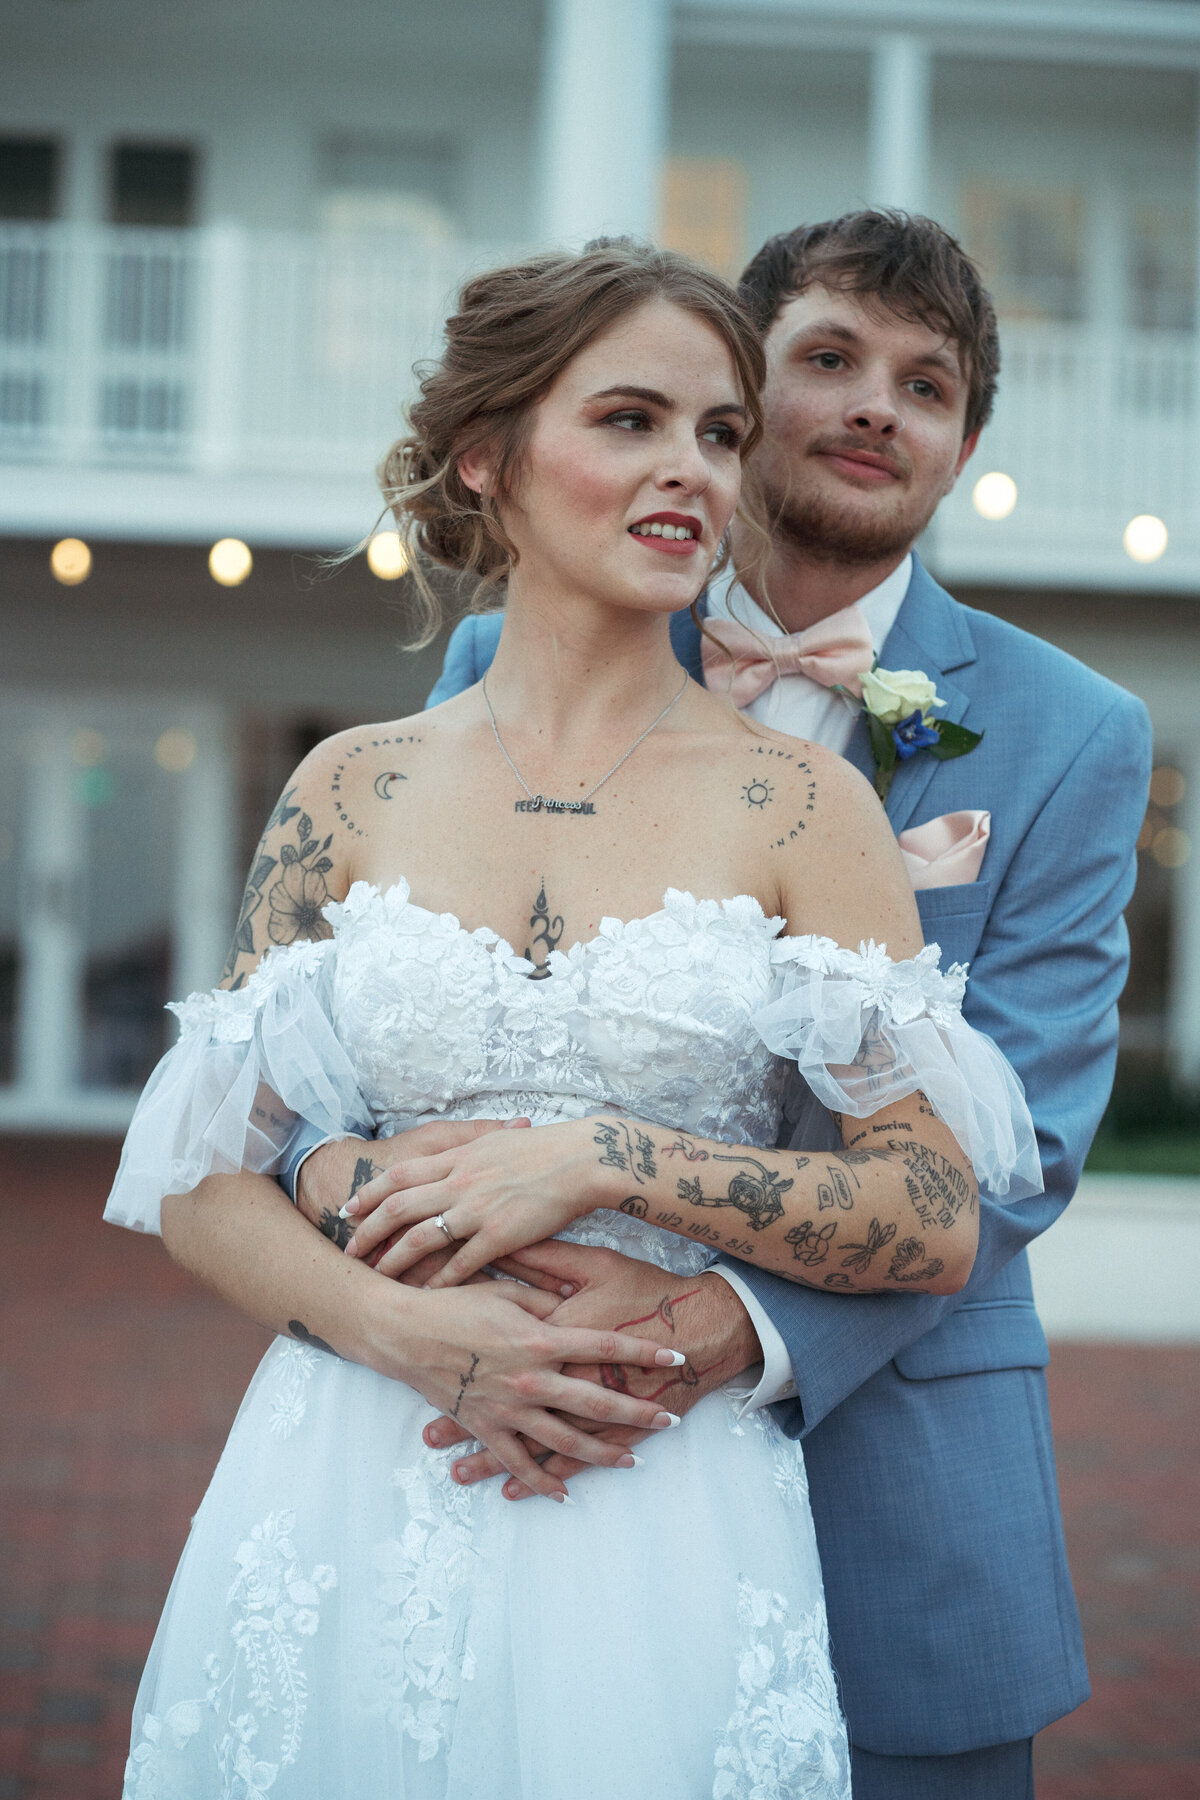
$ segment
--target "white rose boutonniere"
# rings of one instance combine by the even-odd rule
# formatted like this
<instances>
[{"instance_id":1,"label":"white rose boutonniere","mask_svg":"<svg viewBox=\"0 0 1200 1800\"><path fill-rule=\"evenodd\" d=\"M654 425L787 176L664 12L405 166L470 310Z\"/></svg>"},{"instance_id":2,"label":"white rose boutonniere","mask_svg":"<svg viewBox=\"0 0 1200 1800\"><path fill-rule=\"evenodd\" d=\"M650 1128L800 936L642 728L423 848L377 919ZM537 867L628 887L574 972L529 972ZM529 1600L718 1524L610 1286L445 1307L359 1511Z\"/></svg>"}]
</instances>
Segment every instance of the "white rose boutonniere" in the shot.
<instances>
[{"instance_id":1,"label":"white rose boutonniere","mask_svg":"<svg viewBox=\"0 0 1200 1800\"><path fill-rule=\"evenodd\" d=\"M882 802L886 801L897 766L922 750L941 760L950 760L970 753L978 746L983 734L933 716L933 709L946 703L937 697L935 685L922 670L889 671L876 665L861 675L863 707L867 719L875 771L874 787Z\"/></svg>"}]
</instances>

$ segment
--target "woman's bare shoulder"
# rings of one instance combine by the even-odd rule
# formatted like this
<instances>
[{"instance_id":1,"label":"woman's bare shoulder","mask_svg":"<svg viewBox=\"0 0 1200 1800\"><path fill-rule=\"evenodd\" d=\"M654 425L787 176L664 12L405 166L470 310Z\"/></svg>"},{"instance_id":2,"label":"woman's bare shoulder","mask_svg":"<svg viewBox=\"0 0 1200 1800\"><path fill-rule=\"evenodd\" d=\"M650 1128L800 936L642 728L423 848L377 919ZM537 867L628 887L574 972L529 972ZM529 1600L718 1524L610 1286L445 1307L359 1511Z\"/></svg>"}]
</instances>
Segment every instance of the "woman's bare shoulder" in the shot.
<instances>
[{"instance_id":1,"label":"woman's bare shoulder","mask_svg":"<svg viewBox=\"0 0 1200 1800\"><path fill-rule=\"evenodd\" d=\"M840 817L847 806L860 813L874 797L869 785L845 759L821 745L749 721L735 720L735 730L714 736L709 778L714 791L748 825L754 842L763 852L782 853Z\"/></svg>"},{"instance_id":2,"label":"woman's bare shoulder","mask_svg":"<svg viewBox=\"0 0 1200 1800\"><path fill-rule=\"evenodd\" d=\"M395 720L366 723L334 733L314 747L297 770L295 779L303 786L307 801L329 811L334 824L351 837L362 834L362 820L375 806L386 802L398 786L417 778L431 741L439 732L439 723L419 714Z\"/></svg>"},{"instance_id":3,"label":"woman's bare shoulder","mask_svg":"<svg viewBox=\"0 0 1200 1800\"><path fill-rule=\"evenodd\" d=\"M335 733L314 746L291 773L267 820L250 865L231 948L222 977L222 986L240 987L272 947L329 936L323 909L332 901L344 898L354 877L358 846L397 785L410 780L428 734L419 715L409 719L365 724Z\"/></svg>"}]
</instances>

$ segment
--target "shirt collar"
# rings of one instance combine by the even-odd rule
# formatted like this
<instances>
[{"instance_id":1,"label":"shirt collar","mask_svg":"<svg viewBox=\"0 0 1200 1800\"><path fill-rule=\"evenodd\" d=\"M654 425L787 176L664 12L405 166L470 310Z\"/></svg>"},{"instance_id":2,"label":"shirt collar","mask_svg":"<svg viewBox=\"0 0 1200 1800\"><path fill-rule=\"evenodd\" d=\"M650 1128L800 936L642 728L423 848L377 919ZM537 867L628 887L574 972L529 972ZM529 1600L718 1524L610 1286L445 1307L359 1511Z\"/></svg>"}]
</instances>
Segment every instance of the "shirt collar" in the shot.
<instances>
[{"instance_id":1,"label":"shirt collar","mask_svg":"<svg viewBox=\"0 0 1200 1800\"><path fill-rule=\"evenodd\" d=\"M894 625L909 586L912 574L912 555L911 551L892 572L857 602L868 622L875 654L879 655ZM737 580L732 570L727 570L709 587L708 608L711 617L730 619L748 626L763 637L779 637L786 634L778 623L764 612Z\"/></svg>"}]
</instances>

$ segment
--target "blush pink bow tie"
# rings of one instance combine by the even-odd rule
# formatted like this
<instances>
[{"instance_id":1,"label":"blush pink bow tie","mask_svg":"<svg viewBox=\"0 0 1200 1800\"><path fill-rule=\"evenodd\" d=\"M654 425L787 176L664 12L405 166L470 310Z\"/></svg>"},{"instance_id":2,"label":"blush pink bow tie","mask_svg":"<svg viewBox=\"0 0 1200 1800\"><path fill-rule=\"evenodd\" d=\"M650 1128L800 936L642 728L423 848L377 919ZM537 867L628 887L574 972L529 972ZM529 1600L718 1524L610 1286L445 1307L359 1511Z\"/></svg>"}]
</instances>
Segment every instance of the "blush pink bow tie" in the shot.
<instances>
[{"instance_id":1,"label":"blush pink bow tie","mask_svg":"<svg viewBox=\"0 0 1200 1800\"><path fill-rule=\"evenodd\" d=\"M715 693L729 692L738 710L747 707L783 675L803 675L825 687L842 686L861 699L861 675L871 668L873 657L872 639L866 617L856 603L802 631L780 637L763 638L745 626L726 619L706 619L702 647L702 659L706 686Z\"/></svg>"}]
</instances>

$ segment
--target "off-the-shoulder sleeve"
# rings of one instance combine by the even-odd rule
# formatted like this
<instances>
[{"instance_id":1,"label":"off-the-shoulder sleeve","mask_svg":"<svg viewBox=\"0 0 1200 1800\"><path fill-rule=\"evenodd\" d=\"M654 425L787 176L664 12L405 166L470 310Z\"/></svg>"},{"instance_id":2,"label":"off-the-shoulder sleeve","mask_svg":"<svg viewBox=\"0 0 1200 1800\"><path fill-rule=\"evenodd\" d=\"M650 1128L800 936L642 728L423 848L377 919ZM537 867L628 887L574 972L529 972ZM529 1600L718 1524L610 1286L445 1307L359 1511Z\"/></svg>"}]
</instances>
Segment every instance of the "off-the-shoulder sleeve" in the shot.
<instances>
[{"instance_id":1,"label":"off-the-shoulder sleeve","mask_svg":"<svg viewBox=\"0 0 1200 1800\"><path fill-rule=\"evenodd\" d=\"M331 1003L335 945L325 940L270 951L243 989L195 995L170 1007L180 1019L181 1035L157 1066L140 1099L126 1138L118 1173L103 1216L111 1222L147 1232L159 1232L162 1196L190 1191L210 1172L274 1171L299 1116L327 1135L373 1134L371 1117L352 1065L333 1027Z\"/></svg>"},{"instance_id":2,"label":"off-the-shoulder sleeve","mask_svg":"<svg viewBox=\"0 0 1200 1800\"><path fill-rule=\"evenodd\" d=\"M1042 1192L1043 1185L1033 1123L1019 1078L990 1038L972 1028L961 1015L967 975L962 964L941 972L939 946L928 945L914 958L894 962L883 947L865 943L856 953L820 937L779 938L772 947L777 982L774 997L755 1014L754 1023L768 1049L795 1062L804 1085L796 1112L800 1144L807 1110L816 1102L829 1111L862 1118L920 1090L970 1159L979 1183L993 1199L1014 1201Z\"/></svg>"}]
</instances>

